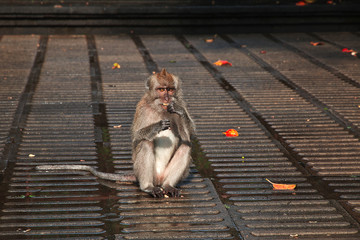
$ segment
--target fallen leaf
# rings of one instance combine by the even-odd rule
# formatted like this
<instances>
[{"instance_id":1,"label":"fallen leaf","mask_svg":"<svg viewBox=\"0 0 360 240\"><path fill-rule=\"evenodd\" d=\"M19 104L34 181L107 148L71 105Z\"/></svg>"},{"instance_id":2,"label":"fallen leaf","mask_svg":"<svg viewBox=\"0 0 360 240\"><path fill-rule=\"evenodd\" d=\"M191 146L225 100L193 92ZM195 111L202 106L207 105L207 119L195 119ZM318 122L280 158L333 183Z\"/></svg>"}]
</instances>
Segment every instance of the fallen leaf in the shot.
<instances>
[{"instance_id":1,"label":"fallen leaf","mask_svg":"<svg viewBox=\"0 0 360 240\"><path fill-rule=\"evenodd\" d=\"M231 196L227 194L224 194L220 196L223 198L229 198Z\"/></svg>"},{"instance_id":2,"label":"fallen leaf","mask_svg":"<svg viewBox=\"0 0 360 240\"><path fill-rule=\"evenodd\" d=\"M211 43L214 42L214 41L217 36L217 34L213 35L213 37L210 37L203 40L207 43Z\"/></svg>"},{"instance_id":3,"label":"fallen leaf","mask_svg":"<svg viewBox=\"0 0 360 240\"><path fill-rule=\"evenodd\" d=\"M118 126L113 126L113 128L118 129L122 127L122 125L116 125Z\"/></svg>"},{"instance_id":4,"label":"fallen leaf","mask_svg":"<svg viewBox=\"0 0 360 240\"><path fill-rule=\"evenodd\" d=\"M296 6L303 6L307 5L307 3L303 1L300 1L296 3Z\"/></svg>"},{"instance_id":5,"label":"fallen leaf","mask_svg":"<svg viewBox=\"0 0 360 240\"><path fill-rule=\"evenodd\" d=\"M112 69L120 68L120 65L118 63L114 63Z\"/></svg>"},{"instance_id":6,"label":"fallen leaf","mask_svg":"<svg viewBox=\"0 0 360 240\"><path fill-rule=\"evenodd\" d=\"M27 155L31 158L36 157L34 156L36 155L32 154Z\"/></svg>"},{"instance_id":7,"label":"fallen leaf","mask_svg":"<svg viewBox=\"0 0 360 240\"><path fill-rule=\"evenodd\" d=\"M272 184L274 189L277 190L291 190L295 189L296 185L297 184L280 184L271 182L269 179L264 179L267 181L271 184Z\"/></svg>"},{"instance_id":8,"label":"fallen leaf","mask_svg":"<svg viewBox=\"0 0 360 240\"><path fill-rule=\"evenodd\" d=\"M317 46L324 45L324 43L322 42L311 42L309 43L313 46Z\"/></svg>"},{"instance_id":9,"label":"fallen leaf","mask_svg":"<svg viewBox=\"0 0 360 240\"><path fill-rule=\"evenodd\" d=\"M267 51L263 50L259 52L262 54L266 54L266 52Z\"/></svg>"},{"instance_id":10,"label":"fallen leaf","mask_svg":"<svg viewBox=\"0 0 360 240\"><path fill-rule=\"evenodd\" d=\"M342 52L349 53L355 52L354 51L354 50L346 48L344 48L343 47Z\"/></svg>"},{"instance_id":11,"label":"fallen leaf","mask_svg":"<svg viewBox=\"0 0 360 240\"><path fill-rule=\"evenodd\" d=\"M224 134L228 137L237 137L239 135L237 131L234 129L229 129L225 132L222 133Z\"/></svg>"},{"instance_id":12,"label":"fallen leaf","mask_svg":"<svg viewBox=\"0 0 360 240\"><path fill-rule=\"evenodd\" d=\"M218 66L222 66L227 65L232 66L232 63L229 62L225 60L219 60L216 62L213 63Z\"/></svg>"}]
</instances>

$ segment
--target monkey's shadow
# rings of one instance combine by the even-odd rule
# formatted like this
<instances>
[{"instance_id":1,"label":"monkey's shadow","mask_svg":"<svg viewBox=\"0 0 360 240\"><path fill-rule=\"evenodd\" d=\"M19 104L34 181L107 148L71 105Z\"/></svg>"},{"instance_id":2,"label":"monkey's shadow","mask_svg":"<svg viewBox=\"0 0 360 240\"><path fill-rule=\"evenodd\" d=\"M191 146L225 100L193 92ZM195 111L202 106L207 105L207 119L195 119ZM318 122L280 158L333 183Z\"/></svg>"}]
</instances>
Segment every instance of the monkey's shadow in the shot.
<instances>
[{"instance_id":1,"label":"monkey's shadow","mask_svg":"<svg viewBox=\"0 0 360 240\"><path fill-rule=\"evenodd\" d=\"M98 178L97 177L97 182L103 186L104 186L108 188L115 189L119 191L121 191L121 186L126 185L132 185L138 189L136 190L140 193L142 193L143 192L139 189L139 185L138 182L127 183L125 182L117 182L105 180ZM191 188L192 184L194 183L194 179L196 179L195 174L197 173L195 170L191 169L189 174L185 179L178 183L179 184L175 187L181 188L179 189L184 190Z\"/></svg>"}]
</instances>

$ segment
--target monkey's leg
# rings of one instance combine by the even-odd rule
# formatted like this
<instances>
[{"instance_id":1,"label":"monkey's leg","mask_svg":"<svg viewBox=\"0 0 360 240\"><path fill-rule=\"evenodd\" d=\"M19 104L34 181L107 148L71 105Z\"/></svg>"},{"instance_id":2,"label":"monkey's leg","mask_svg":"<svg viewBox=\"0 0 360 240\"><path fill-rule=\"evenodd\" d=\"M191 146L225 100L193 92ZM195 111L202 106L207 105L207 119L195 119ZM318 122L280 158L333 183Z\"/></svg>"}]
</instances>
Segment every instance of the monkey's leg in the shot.
<instances>
[{"instance_id":1,"label":"monkey's leg","mask_svg":"<svg viewBox=\"0 0 360 240\"><path fill-rule=\"evenodd\" d=\"M166 168L164 172L164 181L162 185L166 193L171 193L169 194L173 196L177 196L181 195L179 190L175 188L176 184L184 177L188 174L187 173L191 157L191 149L188 145L182 144L177 150Z\"/></svg>"},{"instance_id":2,"label":"monkey's leg","mask_svg":"<svg viewBox=\"0 0 360 240\"><path fill-rule=\"evenodd\" d=\"M164 197L163 190L159 187L154 187L154 171L155 159L154 152L153 147L154 149L153 142L145 140L138 144L136 150L136 154L133 159L134 163L134 172L139 182L141 190L152 195L154 197Z\"/></svg>"},{"instance_id":3,"label":"monkey's leg","mask_svg":"<svg viewBox=\"0 0 360 240\"><path fill-rule=\"evenodd\" d=\"M134 172L139 182L141 190L147 192L151 191L154 186L153 187L153 182L154 164L155 160L153 152L153 146L152 142L144 140L145 141L140 142L137 147L136 149L136 153L133 160L134 162L133 166L134 170Z\"/></svg>"}]
</instances>

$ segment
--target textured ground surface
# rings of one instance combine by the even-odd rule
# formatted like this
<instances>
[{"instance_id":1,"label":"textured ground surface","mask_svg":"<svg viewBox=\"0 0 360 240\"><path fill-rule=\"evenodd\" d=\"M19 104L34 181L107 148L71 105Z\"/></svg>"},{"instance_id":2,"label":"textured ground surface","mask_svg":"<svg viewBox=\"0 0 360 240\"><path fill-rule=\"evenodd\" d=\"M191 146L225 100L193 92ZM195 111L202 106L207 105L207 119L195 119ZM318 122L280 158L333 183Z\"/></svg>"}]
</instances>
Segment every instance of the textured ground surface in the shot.
<instances>
[{"instance_id":1,"label":"textured ground surface","mask_svg":"<svg viewBox=\"0 0 360 240\"><path fill-rule=\"evenodd\" d=\"M262 239L360 239L360 70L358 57L342 51L344 47L360 52L360 35L356 32L333 33L241 34L213 36L207 35L120 35L116 36L90 35L0 35L0 167L5 170L0 196L0 238L5 239ZM180 185L182 192L182 198L153 199L138 190L135 184L117 184L99 180L87 173L67 171L46 172L36 171L33 167L43 164L87 164L108 172L131 172L130 127L136 104L143 92L145 80L150 73L163 68L183 78L183 86L190 113L197 125L197 142L194 146L194 163L190 177ZM274 190L265 178L274 182L297 184L296 190ZM223 133L232 127L240 133L237 138L226 138ZM213 63L220 59L230 61L232 66L216 67ZM122 68L112 69L113 63L119 63ZM322 42L315 47L310 42Z\"/></svg>"}]
</instances>

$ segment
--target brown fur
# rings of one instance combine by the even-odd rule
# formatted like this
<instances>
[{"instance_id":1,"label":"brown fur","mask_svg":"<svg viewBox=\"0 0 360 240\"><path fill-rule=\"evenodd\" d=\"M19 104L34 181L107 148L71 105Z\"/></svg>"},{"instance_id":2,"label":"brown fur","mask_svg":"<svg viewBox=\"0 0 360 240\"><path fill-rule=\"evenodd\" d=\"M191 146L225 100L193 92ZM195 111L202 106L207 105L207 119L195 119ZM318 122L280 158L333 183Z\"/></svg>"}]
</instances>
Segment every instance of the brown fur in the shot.
<instances>
[{"instance_id":1,"label":"brown fur","mask_svg":"<svg viewBox=\"0 0 360 240\"><path fill-rule=\"evenodd\" d=\"M175 76L163 69L160 73L156 73L150 76L147 80L146 85L148 89L138 104L136 110L132 127L133 159L135 174L139 182L141 190L149 193L155 197L163 197L164 194L168 193L172 196L179 196L179 190L175 188L176 184L187 175L189 166L191 159L190 153L191 137L194 133L194 125L189 115L182 97L180 80ZM176 88L174 92L164 92L160 93L155 89L159 86L166 88ZM166 100L170 105L164 108L164 93L169 96L169 100ZM165 169L157 168L158 164L164 164ZM167 145L155 146L157 142ZM166 158L172 150L170 159Z\"/></svg>"}]
</instances>

